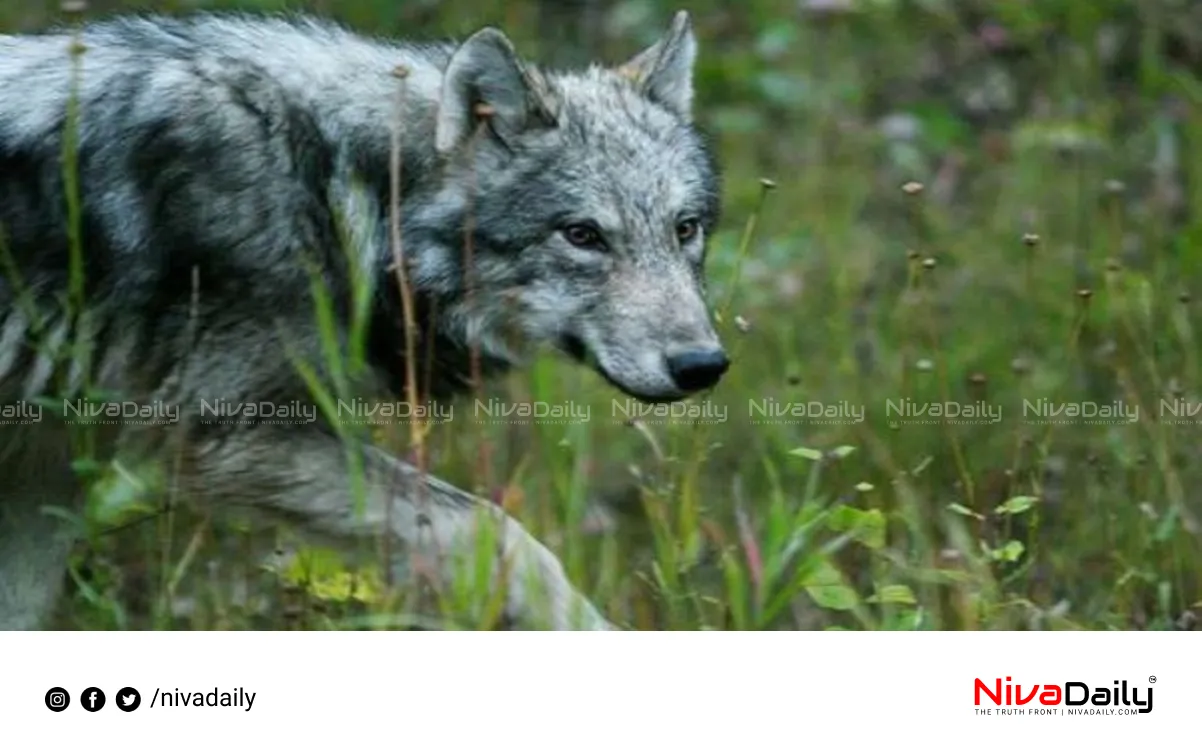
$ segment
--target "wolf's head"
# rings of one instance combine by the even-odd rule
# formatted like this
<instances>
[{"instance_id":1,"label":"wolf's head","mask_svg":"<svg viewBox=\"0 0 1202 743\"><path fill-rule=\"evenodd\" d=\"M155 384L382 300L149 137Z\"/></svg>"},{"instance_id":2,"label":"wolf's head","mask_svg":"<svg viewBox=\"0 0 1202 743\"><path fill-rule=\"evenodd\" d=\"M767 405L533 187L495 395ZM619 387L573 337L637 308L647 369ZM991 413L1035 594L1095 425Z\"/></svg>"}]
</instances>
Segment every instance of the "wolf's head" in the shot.
<instances>
[{"instance_id":1,"label":"wolf's head","mask_svg":"<svg viewBox=\"0 0 1202 743\"><path fill-rule=\"evenodd\" d=\"M468 260L465 285L455 285L456 302L445 310L456 335L496 359L517 362L537 344L550 342L593 367L620 390L644 400L674 400L715 385L729 364L706 309L703 270L707 238L717 219L719 195L717 170L692 122L693 68L697 47L687 14L681 11L662 39L620 67L546 73L521 60L505 36L492 28L479 31L455 50L445 71L437 108L436 145L446 164L438 189L439 221L460 226L443 244L464 246L462 224L470 225L470 256L433 256L414 273L428 287L448 280L449 263L459 271Z\"/></svg>"}]
</instances>

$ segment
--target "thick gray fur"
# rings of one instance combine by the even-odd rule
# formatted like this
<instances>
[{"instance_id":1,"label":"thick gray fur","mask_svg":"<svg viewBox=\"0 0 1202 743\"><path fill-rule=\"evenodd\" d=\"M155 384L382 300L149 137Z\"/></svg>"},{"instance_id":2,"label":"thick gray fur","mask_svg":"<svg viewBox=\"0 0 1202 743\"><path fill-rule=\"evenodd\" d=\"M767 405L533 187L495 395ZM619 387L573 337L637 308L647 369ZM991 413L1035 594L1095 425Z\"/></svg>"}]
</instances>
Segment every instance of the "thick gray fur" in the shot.
<instances>
[{"instance_id":1,"label":"thick gray fur","mask_svg":"<svg viewBox=\"0 0 1202 743\"><path fill-rule=\"evenodd\" d=\"M249 16L124 17L88 25L81 32L78 134L86 313L64 310L70 279L69 221L61 157L72 81L71 34L0 36L0 223L7 257L0 278L0 405L82 394L84 382L122 400L163 401L195 410L198 399L287 402L311 399L298 360L330 379L313 300L313 266L333 300L339 343L351 339L352 275L372 282L366 371L353 380L355 395L404 398L405 370L402 312L389 240L391 137L399 125L401 242L415 293L423 398L444 399L469 388L472 346L486 375L502 372L549 343L590 365L621 390L646 400L683 398L665 359L692 351L722 353L704 302L703 245L718 216L717 170L691 122L696 41L683 11L662 40L621 67L551 73L520 59L502 32L485 28L461 44L411 45L368 39L320 19ZM171 461L180 491L201 507L244 507L340 546L389 533L402 570L413 554L468 548L482 514L502 524L507 616L526 627L612 628L568 582L557 558L496 508L430 477L424 499L415 468L363 444L366 509L354 509L346 444L328 423L290 426L197 420L186 415L175 424L103 428L103 456L138 454ZM0 629L38 627L56 602L73 533L43 507L79 508L68 426L49 420L0 427ZM601 242L569 241L580 223L591 225ZM545 589L537 602L529 589L531 571ZM472 259L465 261L465 224L470 226Z\"/></svg>"}]
</instances>

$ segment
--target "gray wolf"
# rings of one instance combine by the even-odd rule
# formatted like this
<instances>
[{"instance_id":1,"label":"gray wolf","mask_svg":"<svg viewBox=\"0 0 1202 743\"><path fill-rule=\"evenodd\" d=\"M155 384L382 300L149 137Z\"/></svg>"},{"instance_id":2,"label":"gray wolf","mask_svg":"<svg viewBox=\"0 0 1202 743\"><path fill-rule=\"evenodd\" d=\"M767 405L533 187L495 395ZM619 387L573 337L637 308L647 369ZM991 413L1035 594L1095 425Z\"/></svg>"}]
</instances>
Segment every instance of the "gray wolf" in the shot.
<instances>
[{"instance_id":1,"label":"gray wolf","mask_svg":"<svg viewBox=\"0 0 1202 743\"><path fill-rule=\"evenodd\" d=\"M473 367L490 376L522 363L539 345L555 346L641 400L674 400L713 386L729 365L705 307L705 241L719 215L717 169L692 121L695 36L683 11L658 42L621 66L548 72L521 58L503 33L487 27L459 44L406 44L367 38L313 18L224 15L117 17L67 31L0 37L0 216L5 262L0 282L0 404L16 410L34 400L104 392L111 399L192 411L161 425L103 426L89 456L171 461L174 490L203 508L247 510L339 547L386 535L395 546L395 570L472 545L485 520L500 527L497 590L504 590L506 618L521 627L613 628L569 583L557 558L502 512L339 429L327 416L312 424L203 418L196 405L215 400L289 405L334 388L341 395L439 400L470 391ZM73 535L43 507L79 508L78 429L53 416L34 425L0 426L0 629L39 627L54 602ZM360 346L365 362L352 370L332 361ZM398 291L399 268L413 292Z\"/></svg>"}]
</instances>

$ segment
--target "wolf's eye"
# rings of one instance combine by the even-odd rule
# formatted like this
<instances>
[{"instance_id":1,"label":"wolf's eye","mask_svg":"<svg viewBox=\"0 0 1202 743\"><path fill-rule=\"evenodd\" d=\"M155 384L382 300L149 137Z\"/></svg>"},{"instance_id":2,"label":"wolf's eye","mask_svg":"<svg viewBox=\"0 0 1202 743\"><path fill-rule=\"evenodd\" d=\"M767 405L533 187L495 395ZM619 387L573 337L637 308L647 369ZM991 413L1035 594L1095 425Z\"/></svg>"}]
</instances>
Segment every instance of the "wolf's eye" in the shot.
<instances>
[{"instance_id":1,"label":"wolf's eye","mask_svg":"<svg viewBox=\"0 0 1202 743\"><path fill-rule=\"evenodd\" d=\"M695 219L686 219L678 223L676 227L676 232L678 240L682 243L687 243L696 237L699 231L699 222Z\"/></svg>"},{"instance_id":2,"label":"wolf's eye","mask_svg":"<svg viewBox=\"0 0 1202 743\"><path fill-rule=\"evenodd\" d=\"M599 250L605 247L598 230L593 226L585 224L573 224L562 229L562 235L574 246L589 249Z\"/></svg>"}]
</instances>

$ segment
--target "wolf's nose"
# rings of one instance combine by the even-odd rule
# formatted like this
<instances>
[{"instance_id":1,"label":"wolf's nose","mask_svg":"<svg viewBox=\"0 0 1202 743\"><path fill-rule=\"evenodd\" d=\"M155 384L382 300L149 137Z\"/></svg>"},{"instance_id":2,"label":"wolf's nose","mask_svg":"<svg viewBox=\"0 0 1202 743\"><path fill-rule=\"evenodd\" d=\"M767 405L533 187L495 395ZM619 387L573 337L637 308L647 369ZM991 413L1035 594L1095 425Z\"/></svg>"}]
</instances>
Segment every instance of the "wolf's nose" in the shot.
<instances>
[{"instance_id":1,"label":"wolf's nose","mask_svg":"<svg viewBox=\"0 0 1202 743\"><path fill-rule=\"evenodd\" d=\"M721 347L709 350L689 351L670 356L667 361L668 368L674 382L681 391L692 392L702 390L714 386L729 367L729 360Z\"/></svg>"}]
</instances>

